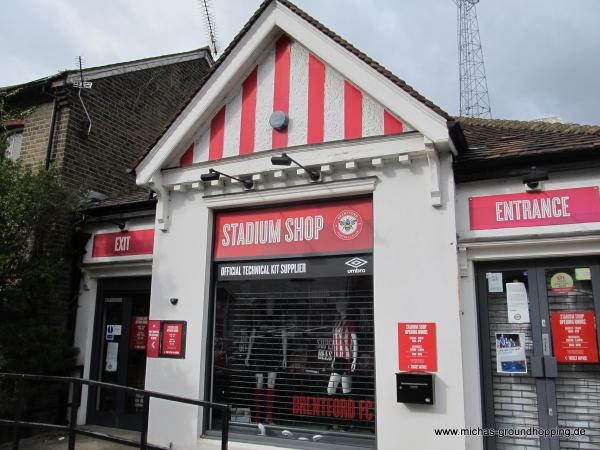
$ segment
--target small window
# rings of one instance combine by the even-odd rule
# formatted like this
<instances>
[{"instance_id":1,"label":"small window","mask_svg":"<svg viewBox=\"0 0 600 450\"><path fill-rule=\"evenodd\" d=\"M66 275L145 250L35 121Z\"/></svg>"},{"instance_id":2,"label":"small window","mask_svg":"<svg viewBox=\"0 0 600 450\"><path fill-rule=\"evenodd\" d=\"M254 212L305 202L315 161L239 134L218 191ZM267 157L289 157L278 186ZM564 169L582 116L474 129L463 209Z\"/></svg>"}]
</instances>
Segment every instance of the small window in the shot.
<instances>
[{"instance_id":1,"label":"small window","mask_svg":"<svg viewBox=\"0 0 600 450\"><path fill-rule=\"evenodd\" d=\"M22 129L17 131L10 132L7 136L7 147L5 151L7 157L15 161L19 158L21 152L22 134Z\"/></svg>"}]
</instances>

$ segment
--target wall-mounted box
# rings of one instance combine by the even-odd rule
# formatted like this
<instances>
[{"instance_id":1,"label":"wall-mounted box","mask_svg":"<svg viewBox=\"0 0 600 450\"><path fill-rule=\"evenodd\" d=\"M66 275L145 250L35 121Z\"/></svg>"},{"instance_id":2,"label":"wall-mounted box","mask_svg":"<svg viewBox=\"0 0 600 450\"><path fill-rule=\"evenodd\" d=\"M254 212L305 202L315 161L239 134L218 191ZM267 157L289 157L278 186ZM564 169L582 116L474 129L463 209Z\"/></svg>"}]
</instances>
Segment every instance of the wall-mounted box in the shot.
<instances>
[{"instance_id":1,"label":"wall-mounted box","mask_svg":"<svg viewBox=\"0 0 600 450\"><path fill-rule=\"evenodd\" d=\"M431 373L419 372L396 373L397 391L397 402L402 403L423 404L430 405L434 405L434 395L435 375Z\"/></svg>"}]
</instances>

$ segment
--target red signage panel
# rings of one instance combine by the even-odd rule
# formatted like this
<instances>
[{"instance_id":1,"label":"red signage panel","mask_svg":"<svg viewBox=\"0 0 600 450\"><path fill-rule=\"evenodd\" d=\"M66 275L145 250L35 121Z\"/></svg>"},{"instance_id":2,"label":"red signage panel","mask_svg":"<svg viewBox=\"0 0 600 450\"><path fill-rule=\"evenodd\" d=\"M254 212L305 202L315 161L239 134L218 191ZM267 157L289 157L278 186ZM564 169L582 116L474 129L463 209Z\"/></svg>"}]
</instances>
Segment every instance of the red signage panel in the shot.
<instances>
[{"instance_id":1,"label":"red signage panel","mask_svg":"<svg viewBox=\"0 0 600 450\"><path fill-rule=\"evenodd\" d=\"M160 346L160 335L161 321L157 320L149 320L148 323L147 333L147 337L146 354L148 358L158 358L159 354Z\"/></svg>"},{"instance_id":2,"label":"red signage panel","mask_svg":"<svg viewBox=\"0 0 600 450\"><path fill-rule=\"evenodd\" d=\"M131 321L130 342L129 350L146 350L147 339L148 323L148 316L133 316Z\"/></svg>"},{"instance_id":3,"label":"red signage panel","mask_svg":"<svg viewBox=\"0 0 600 450\"><path fill-rule=\"evenodd\" d=\"M93 243L92 257L100 257L123 256L149 254L153 254L154 233L154 229L147 229L143 230L138 230L99 234L95 235Z\"/></svg>"},{"instance_id":4,"label":"red signage panel","mask_svg":"<svg viewBox=\"0 0 600 450\"><path fill-rule=\"evenodd\" d=\"M436 336L436 323L398 323L399 371L414 371L437 372Z\"/></svg>"},{"instance_id":5,"label":"red signage panel","mask_svg":"<svg viewBox=\"0 0 600 450\"><path fill-rule=\"evenodd\" d=\"M599 363L596 331L595 316L594 312L556 312L551 314L551 320L554 354L558 362L571 363Z\"/></svg>"},{"instance_id":6,"label":"red signage panel","mask_svg":"<svg viewBox=\"0 0 600 450\"><path fill-rule=\"evenodd\" d=\"M315 254L365 251L373 248L372 205L371 199L355 199L350 200L247 211L219 213L216 217L214 259L225 259L308 254Z\"/></svg>"},{"instance_id":7,"label":"red signage panel","mask_svg":"<svg viewBox=\"0 0 600 450\"><path fill-rule=\"evenodd\" d=\"M469 198L470 230L476 230L541 226L580 223L600 222L600 199L599 190L596 186L579 188L546 191L531 193L522 193L477 197Z\"/></svg>"},{"instance_id":8,"label":"red signage panel","mask_svg":"<svg viewBox=\"0 0 600 450\"><path fill-rule=\"evenodd\" d=\"M185 322L181 321L163 321L162 324L161 349L160 356L179 358L183 358L185 355Z\"/></svg>"}]
</instances>

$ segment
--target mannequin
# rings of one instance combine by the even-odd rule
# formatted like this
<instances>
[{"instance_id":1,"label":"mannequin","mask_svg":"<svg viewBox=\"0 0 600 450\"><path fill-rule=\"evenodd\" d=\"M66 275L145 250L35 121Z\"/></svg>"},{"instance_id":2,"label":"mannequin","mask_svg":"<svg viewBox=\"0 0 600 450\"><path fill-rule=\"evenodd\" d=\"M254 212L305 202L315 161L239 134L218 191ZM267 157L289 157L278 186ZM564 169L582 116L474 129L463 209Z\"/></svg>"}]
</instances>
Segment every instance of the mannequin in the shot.
<instances>
[{"instance_id":1,"label":"mannequin","mask_svg":"<svg viewBox=\"0 0 600 450\"><path fill-rule=\"evenodd\" d=\"M336 303L336 309L340 316L340 320L336 324L333 330L333 351L332 370L327 389L328 396L336 394L340 381L342 385L342 390L344 394L350 393L352 389L352 375L356 368L358 353L358 342L356 328L355 324L348 319L348 300L342 299Z\"/></svg>"},{"instance_id":2,"label":"mannequin","mask_svg":"<svg viewBox=\"0 0 600 450\"><path fill-rule=\"evenodd\" d=\"M265 400L265 421L269 424L273 424L273 405L275 398L275 387L278 370L287 368L287 332L283 326L282 317L275 314L274 299L267 299L264 304L264 308L257 308L249 341L245 363L246 367L255 369L256 384L255 389L255 409L251 419L255 423L260 423L262 416L261 412L263 403L263 396ZM266 393L264 388L265 374L267 379L267 386Z\"/></svg>"}]
</instances>

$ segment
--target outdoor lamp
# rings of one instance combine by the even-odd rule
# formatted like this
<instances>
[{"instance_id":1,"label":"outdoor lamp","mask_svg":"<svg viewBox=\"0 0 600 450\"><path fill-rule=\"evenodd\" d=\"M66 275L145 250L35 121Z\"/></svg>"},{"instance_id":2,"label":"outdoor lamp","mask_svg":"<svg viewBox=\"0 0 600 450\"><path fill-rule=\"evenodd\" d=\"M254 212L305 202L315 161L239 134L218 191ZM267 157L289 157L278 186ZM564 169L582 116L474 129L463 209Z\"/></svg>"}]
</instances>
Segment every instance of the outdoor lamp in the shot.
<instances>
[{"instance_id":1,"label":"outdoor lamp","mask_svg":"<svg viewBox=\"0 0 600 450\"><path fill-rule=\"evenodd\" d=\"M209 173L205 174L201 174L201 180L204 182L214 181L219 180L221 176L235 180L243 184L245 189L252 189L255 183L250 179L243 179L228 175L213 169L209 169Z\"/></svg>"},{"instance_id":2,"label":"outdoor lamp","mask_svg":"<svg viewBox=\"0 0 600 450\"><path fill-rule=\"evenodd\" d=\"M271 157L271 163L274 165L285 166L289 166L293 163L306 171L312 181L318 181L320 177L320 172L317 170L311 170L302 165L293 159L288 155L283 152L281 156L275 156Z\"/></svg>"}]
</instances>

